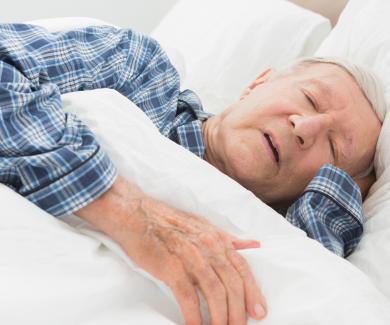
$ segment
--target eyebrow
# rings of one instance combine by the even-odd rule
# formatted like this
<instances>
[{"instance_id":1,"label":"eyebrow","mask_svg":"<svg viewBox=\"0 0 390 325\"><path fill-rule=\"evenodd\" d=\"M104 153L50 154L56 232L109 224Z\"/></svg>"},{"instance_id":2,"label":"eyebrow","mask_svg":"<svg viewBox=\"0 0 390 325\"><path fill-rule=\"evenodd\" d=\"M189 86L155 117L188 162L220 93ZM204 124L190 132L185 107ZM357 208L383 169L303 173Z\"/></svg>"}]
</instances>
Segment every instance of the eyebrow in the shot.
<instances>
[{"instance_id":1,"label":"eyebrow","mask_svg":"<svg viewBox=\"0 0 390 325\"><path fill-rule=\"evenodd\" d=\"M322 81L322 80L314 78L312 78L308 80L309 83L314 85L319 91L323 98L325 98L329 105L329 99L334 98L334 91L327 83Z\"/></svg>"}]
</instances>

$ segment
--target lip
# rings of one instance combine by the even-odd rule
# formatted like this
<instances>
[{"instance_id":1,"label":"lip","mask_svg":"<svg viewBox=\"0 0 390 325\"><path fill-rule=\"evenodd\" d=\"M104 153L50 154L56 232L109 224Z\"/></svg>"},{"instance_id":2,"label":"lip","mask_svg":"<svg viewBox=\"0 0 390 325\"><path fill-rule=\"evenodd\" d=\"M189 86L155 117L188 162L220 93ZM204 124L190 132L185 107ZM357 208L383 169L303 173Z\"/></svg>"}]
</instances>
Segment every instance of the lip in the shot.
<instances>
[{"instance_id":1,"label":"lip","mask_svg":"<svg viewBox=\"0 0 390 325\"><path fill-rule=\"evenodd\" d=\"M271 159L277 164L279 164L281 161L281 156L280 147L273 133L266 131L262 133L263 142L267 149L266 149ZM277 161L273 151L265 135L267 134L267 135L272 138L272 142L274 146L278 153L278 155L279 161Z\"/></svg>"}]
</instances>

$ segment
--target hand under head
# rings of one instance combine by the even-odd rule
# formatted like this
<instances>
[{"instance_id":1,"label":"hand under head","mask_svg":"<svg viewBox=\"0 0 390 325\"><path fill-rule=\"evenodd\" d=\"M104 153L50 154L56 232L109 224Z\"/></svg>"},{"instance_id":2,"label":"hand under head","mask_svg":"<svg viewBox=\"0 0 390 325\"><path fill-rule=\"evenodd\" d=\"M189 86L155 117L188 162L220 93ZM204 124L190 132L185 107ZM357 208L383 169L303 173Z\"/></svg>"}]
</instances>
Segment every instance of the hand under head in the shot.
<instances>
[{"instance_id":1,"label":"hand under head","mask_svg":"<svg viewBox=\"0 0 390 325\"><path fill-rule=\"evenodd\" d=\"M311 62L294 66L284 73L277 73L269 69L261 74L242 94L240 100L233 104L220 114L209 119L204 126L204 137L206 146L205 159L250 190L267 203L272 204L288 204L297 198L322 165L330 163L344 170L355 178L370 166L375 153L375 149L381 126L380 120L354 77L339 65L325 62ZM365 190L368 183L361 182Z\"/></svg>"}]
</instances>

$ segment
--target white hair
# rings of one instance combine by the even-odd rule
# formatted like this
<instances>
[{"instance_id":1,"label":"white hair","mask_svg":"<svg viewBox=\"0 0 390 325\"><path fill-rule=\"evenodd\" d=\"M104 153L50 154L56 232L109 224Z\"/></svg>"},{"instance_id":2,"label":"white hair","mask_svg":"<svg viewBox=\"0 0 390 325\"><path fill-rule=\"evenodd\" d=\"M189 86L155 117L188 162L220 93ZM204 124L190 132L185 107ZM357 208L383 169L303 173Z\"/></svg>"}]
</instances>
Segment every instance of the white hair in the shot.
<instances>
[{"instance_id":1,"label":"white hair","mask_svg":"<svg viewBox=\"0 0 390 325\"><path fill-rule=\"evenodd\" d=\"M337 57L306 57L293 62L289 66L284 68L279 73L283 74L297 67L309 64L322 63L326 63L338 65L350 74L354 78L376 114L382 124L386 116L387 108L383 86L381 81L371 69L360 64L355 63L343 58ZM363 172L356 176L358 178L363 178L369 174L370 174L373 169L373 162L371 162L370 166Z\"/></svg>"}]
</instances>

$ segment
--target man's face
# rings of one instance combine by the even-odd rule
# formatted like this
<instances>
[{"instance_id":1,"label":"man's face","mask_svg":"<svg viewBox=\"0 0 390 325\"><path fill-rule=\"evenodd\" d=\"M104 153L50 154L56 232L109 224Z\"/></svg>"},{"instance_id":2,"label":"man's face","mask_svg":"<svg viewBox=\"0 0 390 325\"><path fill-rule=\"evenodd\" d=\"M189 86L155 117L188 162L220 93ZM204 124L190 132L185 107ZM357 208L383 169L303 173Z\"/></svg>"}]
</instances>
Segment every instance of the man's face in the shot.
<instances>
[{"instance_id":1,"label":"man's face","mask_svg":"<svg viewBox=\"0 0 390 325\"><path fill-rule=\"evenodd\" d=\"M345 70L334 64L321 63L300 67L287 75L268 80L252 87L251 91L222 113L209 120L209 134L206 138L206 159L215 166L253 192L267 203L287 203L297 198L322 165L329 163L341 168L354 177L369 166L375 152L375 148L381 125L362 92L353 78Z\"/></svg>"}]
</instances>

